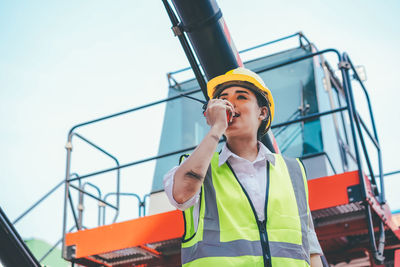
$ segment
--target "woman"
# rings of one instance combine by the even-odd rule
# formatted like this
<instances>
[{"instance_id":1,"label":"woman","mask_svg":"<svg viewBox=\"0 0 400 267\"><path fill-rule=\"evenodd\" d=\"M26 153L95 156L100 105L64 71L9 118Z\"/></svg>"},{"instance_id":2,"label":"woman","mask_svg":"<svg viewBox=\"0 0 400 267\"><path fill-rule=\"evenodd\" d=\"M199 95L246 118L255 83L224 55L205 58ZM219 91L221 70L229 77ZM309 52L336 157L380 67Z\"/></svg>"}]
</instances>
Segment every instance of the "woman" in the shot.
<instances>
[{"instance_id":1,"label":"woman","mask_svg":"<svg viewBox=\"0 0 400 267\"><path fill-rule=\"evenodd\" d=\"M182 243L182 265L188 266L322 266L320 256L322 252L315 234L308 205L308 192L304 169L299 160L285 158L278 154L271 153L258 139L269 130L274 114L274 102L270 92L260 77L253 72L244 68L238 68L208 81L207 88L210 99L206 112L206 117L210 130L191 155L164 176L164 187L170 201L174 206L184 211L185 225L185 232ZM224 134L227 142L220 153L215 153L219 141Z\"/></svg>"}]
</instances>

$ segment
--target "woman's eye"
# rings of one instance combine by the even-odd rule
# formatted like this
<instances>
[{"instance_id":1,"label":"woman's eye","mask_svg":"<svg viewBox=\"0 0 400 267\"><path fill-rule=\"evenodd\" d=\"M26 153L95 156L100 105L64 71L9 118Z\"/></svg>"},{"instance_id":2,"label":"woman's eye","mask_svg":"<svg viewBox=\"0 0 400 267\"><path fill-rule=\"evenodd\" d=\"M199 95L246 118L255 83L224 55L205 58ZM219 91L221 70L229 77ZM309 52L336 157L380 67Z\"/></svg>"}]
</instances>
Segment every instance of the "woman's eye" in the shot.
<instances>
[{"instance_id":1,"label":"woman's eye","mask_svg":"<svg viewBox=\"0 0 400 267\"><path fill-rule=\"evenodd\" d=\"M245 97L246 96L240 95L236 98L239 99L248 99Z\"/></svg>"}]
</instances>

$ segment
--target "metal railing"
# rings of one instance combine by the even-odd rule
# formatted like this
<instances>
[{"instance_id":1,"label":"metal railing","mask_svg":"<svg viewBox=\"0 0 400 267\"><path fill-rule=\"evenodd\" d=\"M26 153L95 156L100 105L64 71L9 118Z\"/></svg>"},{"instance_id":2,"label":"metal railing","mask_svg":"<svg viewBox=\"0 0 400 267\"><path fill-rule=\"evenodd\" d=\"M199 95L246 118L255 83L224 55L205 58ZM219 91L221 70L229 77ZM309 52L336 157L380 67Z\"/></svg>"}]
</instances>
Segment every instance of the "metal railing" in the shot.
<instances>
[{"instance_id":1,"label":"metal railing","mask_svg":"<svg viewBox=\"0 0 400 267\"><path fill-rule=\"evenodd\" d=\"M245 53L260 48L273 44L286 40L293 38L298 37L299 42L299 46L302 47L304 46L303 41L303 40L308 44L306 45L311 45L311 43L307 38L302 32L298 32L293 34L280 38L267 42L257 45L251 47L243 50L239 50L239 54ZM186 71L191 70L191 67L186 67L181 69L167 73L167 78L169 79L173 75Z\"/></svg>"},{"instance_id":2,"label":"metal railing","mask_svg":"<svg viewBox=\"0 0 400 267\"><path fill-rule=\"evenodd\" d=\"M335 54L338 60L342 75L343 86L347 104L346 106L322 112L307 115L279 124L273 125L272 128L276 128L299 122L303 122L309 120L339 112L343 112L347 111L350 119L350 124L354 147L360 179L360 183L362 186L364 199L366 196L366 186L363 177L364 173L361 158L361 154L358 148L358 141L360 141L362 146L362 151L368 166L369 171L371 175L371 182L376 185L376 180L372 170L361 127L368 132L368 130L355 108L354 99L349 76L349 69L352 69L355 74L356 72L347 54L340 55L338 51L334 49L327 49L282 62L273 66L258 69L254 72L259 73L271 70L301 61L310 58L324 54L331 53ZM74 126L69 133L67 145L67 163L65 185L66 192L68 192L71 181L79 180L108 172L114 171L131 166L181 153L194 149L195 146L136 161L110 168L97 171L79 176L75 178L70 178L70 165L72 145L72 137L76 135L73 131L79 127L122 115L182 97L181 95L168 98L145 105L125 111L100 118ZM379 163L379 175L381 183L380 201L384 203L384 186L382 172L382 164L379 144L377 136L374 121L373 124L374 139L371 134L367 134L373 141L378 151ZM367 213L369 234L371 241L371 246L378 259L380 254L379 249L376 245L373 228L371 210L368 206ZM67 216L66 207L68 193L66 193L63 231L64 235ZM194 90L183 94L193 94L201 90ZM373 121L371 106L367 97L370 110L371 120ZM96 197L80 190L83 193L97 199ZM104 205L113 206L107 202L103 201ZM356 79L362 84L361 80L355 75ZM119 207L114 207L117 211ZM366 90L363 92L367 95Z\"/></svg>"},{"instance_id":3,"label":"metal railing","mask_svg":"<svg viewBox=\"0 0 400 267\"><path fill-rule=\"evenodd\" d=\"M360 116L356 109L349 72L351 68L356 79L360 84L366 97L367 102L375 138L374 142L378 155L378 164L381 189L378 196L382 206L386 202L385 197L385 193L383 173L381 149L378 140L376 128L369 96L362 81L358 75L348 55L344 52L342 59L339 63L339 68L341 69L343 85L345 89L347 102L349 107L348 111L349 113L351 130L357 162L360 183L362 186L362 195L364 200L367 195L367 189L364 180L364 174L360 154L358 147L357 136L362 146L363 153L372 179L372 183L376 186L376 181L366 146L363 133L361 130ZM371 206L366 204L367 224L371 249L375 260L379 263L383 262L384 258L383 254L385 239L385 234L383 221L380 222L379 227L379 240L377 245L374 233L374 229ZM364 130L368 131L364 124ZM370 139L373 136L369 135ZM357 133L355 129L355 128L357 128Z\"/></svg>"}]
</instances>

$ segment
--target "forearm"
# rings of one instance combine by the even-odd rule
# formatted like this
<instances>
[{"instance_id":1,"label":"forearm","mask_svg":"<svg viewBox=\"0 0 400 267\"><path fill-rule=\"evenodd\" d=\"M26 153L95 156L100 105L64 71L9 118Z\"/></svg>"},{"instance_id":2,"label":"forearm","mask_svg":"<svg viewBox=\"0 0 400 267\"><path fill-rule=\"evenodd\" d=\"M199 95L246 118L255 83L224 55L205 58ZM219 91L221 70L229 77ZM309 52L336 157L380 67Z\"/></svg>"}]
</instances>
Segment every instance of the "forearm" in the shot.
<instances>
[{"instance_id":1,"label":"forearm","mask_svg":"<svg viewBox=\"0 0 400 267\"><path fill-rule=\"evenodd\" d=\"M321 256L318 254L312 254L310 255L311 267L323 267L322 260L321 261Z\"/></svg>"},{"instance_id":2,"label":"forearm","mask_svg":"<svg viewBox=\"0 0 400 267\"><path fill-rule=\"evenodd\" d=\"M214 152L222 135L223 131L220 127L216 126L211 128L208 133L194 151L179 167L175 173L174 177L173 196L176 202L181 204L185 202L198 192L203 182Z\"/></svg>"}]
</instances>

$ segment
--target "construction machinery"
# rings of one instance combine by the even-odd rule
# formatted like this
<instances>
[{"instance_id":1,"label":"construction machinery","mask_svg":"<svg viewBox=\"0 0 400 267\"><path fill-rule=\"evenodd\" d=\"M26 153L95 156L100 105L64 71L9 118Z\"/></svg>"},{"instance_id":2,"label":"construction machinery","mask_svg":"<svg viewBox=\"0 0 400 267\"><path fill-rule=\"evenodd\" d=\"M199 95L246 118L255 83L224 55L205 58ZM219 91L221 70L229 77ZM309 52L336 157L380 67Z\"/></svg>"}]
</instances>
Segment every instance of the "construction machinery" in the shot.
<instances>
[{"instance_id":1,"label":"construction machinery","mask_svg":"<svg viewBox=\"0 0 400 267\"><path fill-rule=\"evenodd\" d=\"M168 73L169 96L161 102L167 102L158 155L132 164L155 160L156 164L148 216L128 221L115 223L85 230L77 219L77 232L67 233L65 224L64 256L67 260L89 266L137 266L180 266L180 242L183 232L183 215L170 206L163 191L162 177L172 166L176 165L179 155L193 150L207 131L207 127L201 115L201 106L181 96L182 94L206 100L206 81L229 70L243 65L259 74L271 89L277 104L275 121L270 132L261 141L272 151L303 159L309 179L310 204L316 231L328 264L335 264L368 258L370 265L393 264L400 247L400 225L394 220L386 202L381 151L369 96L358 71L348 55L333 49L318 50L301 32L261 45L265 46L297 37L300 45L291 49L260 57L243 64L232 40L217 3L211 0L195 1L173 0L174 9L164 0L164 5L171 20L173 32L179 39L196 78L180 82L176 77L180 72ZM73 135L76 127L70 131L67 148L67 159L65 212L71 186L84 194L89 194L73 183L98 173L71 177L70 162ZM368 107L368 121L359 114L354 97L353 90L360 90ZM132 165L127 164L100 171L111 172ZM118 208L118 202L111 204L99 198L105 207ZM333 58L336 62L328 64L327 57ZM368 149L368 142L373 145L373 152ZM378 169L373 169L373 161L377 163ZM371 159L370 153L376 153L376 158ZM333 63L337 66L339 74L335 71ZM93 123L106 118L101 118L89 123ZM127 238L127 231L132 234ZM160 101L149 105L157 105Z\"/></svg>"},{"instance_id":2,"label":"construction machinery","mask_svg":"<svg viewBox=\"0 0 400 267\"><path fill-rule=\"evenodd\" d=\"M315 229L324 253L325 265L380 266L400 266L400 215L392 215L385 197L385 192L382 154L370 100L360 73L347 54L334 49L319 50L301 32L275 40L238 52L235 47L220 9L214 0L172 0L173 9L167 0L162 1L171 20L173 33L179 40L190 63L190 68L168 73L168 98L131 109L76 125L68 132L66 174L64 182L65 192L63 235L63 257L67 260L83 266L180 266L180 246L184 225L182 213L170 205L163 190L162 181L163 175L173 166L177 165L179 156L193 150L205 134L208 128L201 113L201 105L181 96L186 95L207 101L206 81L239 66L244 66L259 74L271 90L276 103L276 115L270 132L261 140L271 151L293 157L300 157L305 165L308 178L310 208L313 216ZM113 155L78 132L80 128L136 112L162 103L166 105L163 125L158 155L123 164ZM79 139L115 162L115 166L85 174L76 174L71 166L73 139ZM121 169L156 160L152 189L150 195L140 196L132 192L120 192ZM278 44L294 39L298 40L298 46L243 62L240 55L271 45ZM119 222L120 200L123 196L137 198L139 205L139 218ZM83 199L88 197L98 201L98 225L93 228L83 224ZM85 180L106 173L115 175L115 190L110 190L104 194L94 182L85 184ZM361 102L369 108L367 118L362 117L357 107ZM179 74L193 70L195 79L179 80ZM356 102L354 95L355 90L364 97ZM95 188L98 194L88 190L84 186ZM74 225L68 225L72 216ZM74 199L78 199L78 206L74 205ZM111 202L109 196L113 196L115 201Z\"/></svg>"}]
</instances>

